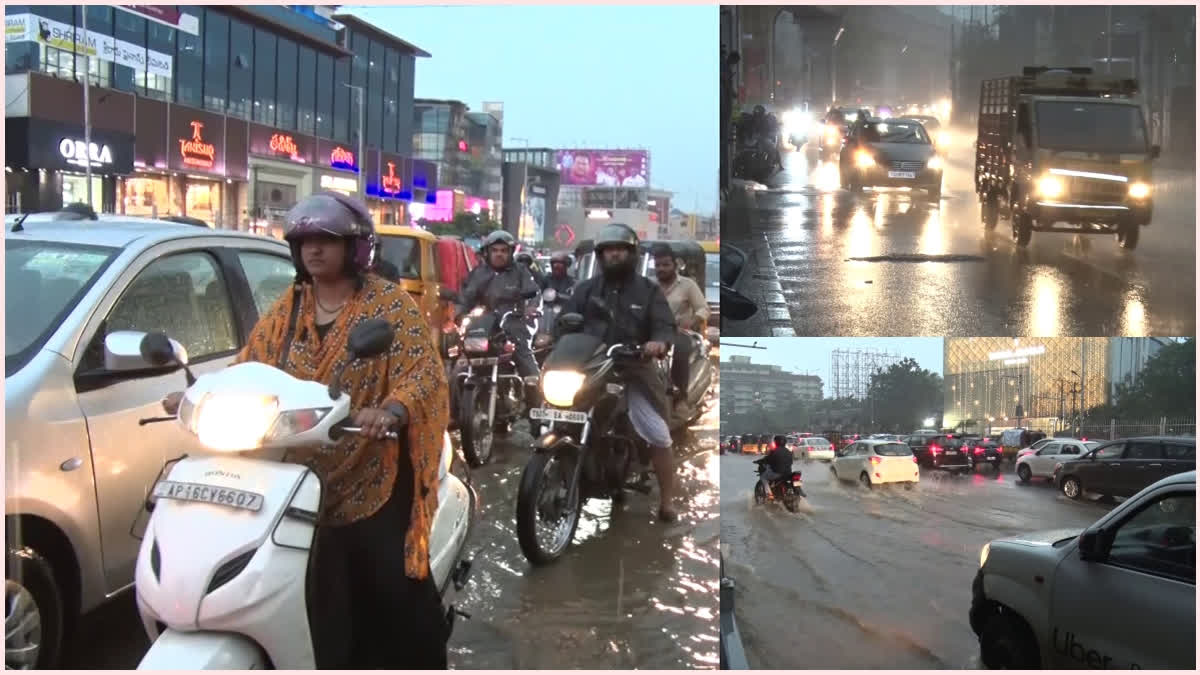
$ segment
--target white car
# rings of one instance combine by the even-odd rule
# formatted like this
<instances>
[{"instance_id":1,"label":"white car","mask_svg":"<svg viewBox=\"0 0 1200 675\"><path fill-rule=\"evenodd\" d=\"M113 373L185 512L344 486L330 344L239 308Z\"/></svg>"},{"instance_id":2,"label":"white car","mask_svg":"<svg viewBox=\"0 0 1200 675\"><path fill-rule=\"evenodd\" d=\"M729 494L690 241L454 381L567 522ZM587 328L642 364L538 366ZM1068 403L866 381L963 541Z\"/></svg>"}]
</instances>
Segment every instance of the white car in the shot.
<instances>
[{"instance_id":1,"label":"white car","mask_svg":"<svg viewBox=\"0 0 1200 675\"><path fill-rule=\"evenodd\" d=\"M875 440L861 440L852 444L833 460L831 470L835 478L845 481L858 481L867 488L871 488L875 485L889 483L904 483L909 490L919 482L919 469L915 455L906 443Z\"/></svg>"},{"instance_id":2,"label":"white car","mask_svg":"<svg viewBox=\"0 0 1200 675\"><path fill-rule=\"evenodd\" d=\"M819 460L828 462L834 460L835 456L835 452L833 446L827 439L819 437L805 437L797 440L794 449L794 454L804 461Z\"/></svg>"},{"instance_id":3,"label":"white car","mask_svg":"<svg viewBox=\"0 0 1200 675\"><path fill-rule=\"evenodd\" d=\"M1053 478L1055 467L1062 461L1076 459L1100 445L1096 441L1083 441L1072 439L1046 439L1048 442L1030 453L1019 456L1016 463L1016 472L1019 479L1023 482L1030 482L1032 478Z\"/></svg>"},{"instance_id":4,"label":"white car","mask_svg":"<svg viewBox=\"0 0 1200 675\"><path fill-rule=\"evenodd\" d=\"M979 636L982 661L985 667L1029 670L1078 668L1195 670L1195 488L1195 470L1163 478L1121 504L1084 531L1060 530L991 541L981 551L980 566L972 586L973 598L969 616L972 629Z\"/></svg>"},{"instance_id":5,"label":"white car","mask_svg":"<svg viewBox=\"0 0 1200 675\"><path fill-rule=\"evenodd\" d=\"M1036 442L1030 446L1022 449L1018 451L1017 456L1019 458L1026 455L1034 453L1044 447L1051 442L1067 440L1078 440L1076 439L1046 438Z\"/></svg>"}]
</instances>

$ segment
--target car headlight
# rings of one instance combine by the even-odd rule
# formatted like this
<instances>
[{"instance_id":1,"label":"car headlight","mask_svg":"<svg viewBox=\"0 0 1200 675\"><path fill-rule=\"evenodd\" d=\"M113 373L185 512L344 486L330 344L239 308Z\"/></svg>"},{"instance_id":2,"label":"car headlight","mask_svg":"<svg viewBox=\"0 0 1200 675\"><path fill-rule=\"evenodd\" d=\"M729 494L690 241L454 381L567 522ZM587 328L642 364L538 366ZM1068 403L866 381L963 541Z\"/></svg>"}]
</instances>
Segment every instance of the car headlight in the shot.
<instances>
[{"instance_id":1,"label":"car headlight","mask_svg":"<svg viewBox=\"0 0 1200 675\"><path fill-rule=\"evenodd\" d=\"M277 397L248 394L215 395L209 394L197 405L194 417L193 429L202 445L209 449L219 451L244 451L258 448L276 421L278 414L278 401Z\"/></svg>"},{"instance_id":2,"label":"car headlight","mask_svg":"<svg viewBox=\"0 0 1200 675\"><path fill-rule=\"evenodd\" d=\"M840 130L836 127L828 124L825 128L825 139L828 144L834 144L840 138Z\"/></svg>"},{"instance_id":3,"label":"car headlight","mask_svg":"<svg viewBox=\"0 0 1200 675\"><path fill-rule=\"evenodd\" d=\"M1044 176L1038 181L1037 185L1038 193L1042 196L1048 198L1056 198L1062 195L1064 188L1063 182L1060 179L1053 176Z\"/></svg>"},{"instance_id":4,"label":"car headlight","mask_svg":"<svg viewBox=\"0 0 1200 675\"><path fill-rule=\"evenodd\" d=\"M1144 199L1148 197L1151 190L1149 185L1143 182L1133 182L1129 188L1129 196L1134 199Z\"/></svg>"},{"instance_id":5,"label":"car headlight","mask_svg":"<svg viewBox=\"0 0 1200 675\"><path fill-rule=\"evenodd\" d=\"M574 403L574 399L585 380L585 374L573 371L548 371L543 375L542 384L542 392L546 401L552 405L560 407L569 407Z\"/></svg>"},{"instance_id":6,"label":"car headlight","mask_svg":"<svg viewBox=\"0 0 1200 675\"><path fill-rule=\"evenodd\" d=\"M940 157L935 155L929 160L927 164L927 168L931 170L943 170L943 161Z\"/></svg>"},{"instance_id":7,"label":"car headlight","mask_svg":"<svg viewBox=\"0 0 1200 675\"><path fill-rule=\"evenodd\" d=\"M875 161L869 152L860 150L855 155L855 164L860 168L868 168L875 165Z\"/></svg>"},{"instance_id":8,"label":"car headlight","mask_svg":"<svg viewBox=\"0 0 1200 675\"><path fill-rule=\"evenodd\" d=\"M990 552L990 543L984 545L981 551L980 556L980 565L981 569L986 563Z\"/></svg>"},{"instance_id":9,"label":"car headlight","mask_svg":"<svg viewBox=\"0 0 1200 675\"><path fill-rule=\"evenodd\" d=\"M949 132L938 132L935 137L935 141L937 145L942 146L946 145L950 142L950 137Z\"/></svg>"}]
</instances>

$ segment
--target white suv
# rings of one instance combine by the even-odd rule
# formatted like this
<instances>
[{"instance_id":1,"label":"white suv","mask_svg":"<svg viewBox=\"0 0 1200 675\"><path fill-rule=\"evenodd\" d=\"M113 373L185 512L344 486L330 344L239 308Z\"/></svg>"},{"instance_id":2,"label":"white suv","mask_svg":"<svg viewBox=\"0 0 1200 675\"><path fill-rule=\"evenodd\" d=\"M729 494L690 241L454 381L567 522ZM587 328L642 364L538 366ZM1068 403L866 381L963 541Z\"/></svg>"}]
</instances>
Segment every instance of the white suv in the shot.
<instances>
[{"instance_id":1,"label":"white suv","mask_svg":"<svg viewBox=\"0 0 1200 675\"><path fill-rule=\"evenodd\" d=\"M969 624L980 639L982 663L989 668L1031 669L1090 668L1195 670L1195 470L1163 478L1121 504L1081 533L1063 530L996 540L983 547L980 568L974 580Z\"/></svg>"},{"instance_id":2,"label":"white suv","mask_svg":"<svg viewBox=\"0 0 1200 675\"><path fill-rule=\"evenodd\" d=\"M819 460L828 462L833 460L835 456L835 452L833 446L827 439L819 437L805 437L797 440L794 449L794 454L804 461Z\"/></svg>"}]
</instances>

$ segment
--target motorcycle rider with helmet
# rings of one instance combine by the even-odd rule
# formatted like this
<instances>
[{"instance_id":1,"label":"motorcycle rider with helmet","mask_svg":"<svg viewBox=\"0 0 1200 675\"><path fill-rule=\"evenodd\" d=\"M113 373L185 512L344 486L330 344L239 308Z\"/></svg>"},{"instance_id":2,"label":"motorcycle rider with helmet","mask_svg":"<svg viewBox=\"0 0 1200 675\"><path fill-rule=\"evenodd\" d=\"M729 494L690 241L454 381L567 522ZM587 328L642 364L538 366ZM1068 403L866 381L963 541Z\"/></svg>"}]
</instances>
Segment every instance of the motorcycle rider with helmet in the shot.
<instances>
[{"instance_id":1,"label":"motorcycle rider with helmet","mask_svg":"<svg viewBox=\"0 0 1200 675\"><path fill-rule=\"evenodd\" d=\"M535 267L533 256L528 252L523 250L515 254L515 260L518 266L524 267L529 273L539 288L544 288L544 283L545 275Z\"/></svg>"},{"instance_id":2,"label":"motorcycle rider with helmet","mask_svg":"<svg viewBox=\"0 0 1200 675\"><path fill-rule=\"evenodd\" d=\"M775 435L772 440L772 449L767 455L754 461L765 469L759 477L768 495L771 491L771 483L791 475L794 460L794 456L787 444L787 436Z\"/></svg>"},{"instance_id":3,"label":"motorcycle rider with helmet","mask_svg":"<svg viewBox=\"0 0 1200 675\"><path fill-rule=\"evenodd\" d=\"M528 268L513 261L513 253L516 243L514 237L504 230L495 230L483 240L482 248L487 263L474 268L464 282L455 316L456 324L477 305L492 311L504 312L511 308L521 313L524 317L511 317L504 329L514 346L514 362L521 378L536 378L539 374L539 368L530 347L529 328L522 318L530 317L537 310L537 301L526 296L536 296L539 289ZM533 387L526 387L527 399L534 399ZM536 401L528 400L529 407L536 407Z\"/></svg>"},{"instance_id":4,"label":"motorcycle rider with helmet","mask_svg":"<svg viewBox=\"0 0 1200 675\"><path fill-rule=\"evenodd\" d=\"M553 288L560 297L565 297L570 295L576 283L576 279L567 272L572 261L570 255L562 251L553 253L550 260L551 273L543 277L540 285L542 290Z\"/></svg>"},{"instance_id":5,"label":"motorcycle rider with helmet","mask_svg":"<svg viewBox=\"0 0 1200 675\"><path fill-rule=\"evenodd\" d=\"M663 358L675 334L675 321L666 298L658 284L637 273L635 267L639 242L636 233L626 225L613 223L604 227L595 239L594 248L603 273L578 283L564 313L577 313L584 317L583 332L602 339L606 344L643 345L643 353L650 358ZM671 448L673 444L668 423L669 405L666 388L655 372L652 364L644 363L627 368L628 415L636 432L651 448L651 457L660 492L659 520L665 523L676 521L677 515L672 505L674 493L674 466ZM612 318L593 306L593 299L608 308Z\"/></svg>"}]
</instances>

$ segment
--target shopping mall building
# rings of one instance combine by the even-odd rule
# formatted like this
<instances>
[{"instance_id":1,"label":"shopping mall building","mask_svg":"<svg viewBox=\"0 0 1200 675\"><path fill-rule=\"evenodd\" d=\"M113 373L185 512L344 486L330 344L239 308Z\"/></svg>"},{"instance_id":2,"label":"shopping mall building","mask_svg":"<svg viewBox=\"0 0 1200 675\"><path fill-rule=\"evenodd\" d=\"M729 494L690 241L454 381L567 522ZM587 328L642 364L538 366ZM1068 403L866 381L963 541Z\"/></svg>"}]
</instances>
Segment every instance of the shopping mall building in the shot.
<instances>
[{"instance_id":1,"label":"shopping mall building","mask_svg":"<svg viewBox=\"0 0 1200 675\"><path fill-rule=\"evenodd\" d=\"M967 421L966 431L998 430L1019 426L1051 432L1064 428L1082 411L1109 402L1117 384L1136 381L1146 362L1169 340L1154 338L946 338L944 364L945 395L944 428L954 428Z\"/></svg>"},{"instance_id":2,"label":"shopping mall building","mask_svg":"<svg viewBox=\"0 0 1200 675\"><path fill-rule=\"evenodd\" d=\"M412 157L415 60L430 54L351 15L334 14L331 6L87 6L87 35L82 31L84 6L5 6L6 30L6 211L45 211L87 199L86 167L91 164L93 204L97 211L147 216L184 215L198 218L216 227L277 233L283 214L300 198L322 189L356 193L362 175L369 205L378 224L405 223L411 204L435 204L439 184L436 164ZM85 73L90 77L91 146L85 143L83 88ZM366 105L360 116L359 91ZM361 152L360 127L366 131Z\"/></svg>"}]
</instances>

